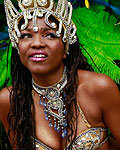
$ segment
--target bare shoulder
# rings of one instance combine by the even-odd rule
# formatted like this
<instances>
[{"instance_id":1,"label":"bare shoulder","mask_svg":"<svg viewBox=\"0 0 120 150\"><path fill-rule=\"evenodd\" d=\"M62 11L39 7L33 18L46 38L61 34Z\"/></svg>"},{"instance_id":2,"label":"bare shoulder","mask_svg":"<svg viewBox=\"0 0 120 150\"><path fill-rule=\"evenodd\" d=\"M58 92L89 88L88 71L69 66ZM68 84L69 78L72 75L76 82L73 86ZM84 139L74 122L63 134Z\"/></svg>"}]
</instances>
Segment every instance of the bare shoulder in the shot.
<instances>
[{"instance_id":1,"label":"bare shoulder","mask_svg":"<svg viewBox=\"0 0 120 150\"><path fill-rule=\"evenodd\" d=\"M119 101L120 99L120 93L115 83L111 78L106 75L93 72L81 70L78 70L78 78L79 82L78 87L78 92L82 88L90 95L88 96L93 96L98 98L96 99L100 99L101 103L103 100L103 103L107 102L107 100L110 104L110 99L112 102L113 98L115 101L115 99ZM104 101L105 99L105 102Z\"/></svg>"},{"instance_id":2,"label":"bare shoulder","mask_svg":"<svg viewBox=\"0 0 120 150\"><path fill-rule=\"evenodd\" d=\"M89 71L79 70L78 71L78 75L79 81L83 83L83 84L87 84L87 87L90 83L92 89L93 88L97 88L95 87L105 88L109 88L107 87L111 86L115 88L116 86L115 82L109 77L107 75L103 74L101 74Z\"/></svg>"},{"instance_id":3,"label":"bare shoulder","mask_svg":"<svg viewBox=\"0 0 120 150\"><path fill-rule=\"evenodd\" d=\"M10 105L10 91L12 87L7 87L3 89L0 91L0 119L3 123L3 125L6 120L7 116L7 115L9 111Z\"/></svg>"},{"instance_id":4,"label":"bare shoulder","mask_svg":"<svg viewBox=\"0 0 120 150\"><path fill-rule=\"evenodd\" d=\"M9 102L10 91L12 87L11 86L9 87L3 88L0 92L0 105L1 103L0 108L2 104L3 105L10 103Z\"/></svg>"}]
</instances>

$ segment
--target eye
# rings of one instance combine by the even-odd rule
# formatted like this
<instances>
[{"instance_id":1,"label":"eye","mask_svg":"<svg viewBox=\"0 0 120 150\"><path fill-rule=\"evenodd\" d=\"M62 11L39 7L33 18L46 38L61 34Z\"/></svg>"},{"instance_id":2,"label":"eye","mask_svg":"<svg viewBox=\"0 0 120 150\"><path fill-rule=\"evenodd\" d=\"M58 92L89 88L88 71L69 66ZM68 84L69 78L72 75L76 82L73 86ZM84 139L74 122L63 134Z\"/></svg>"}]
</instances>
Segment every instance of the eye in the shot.
<instances>
[{"instance_id":1,"label":"eye","mask_svg":"<svg viewBox=\"0 0 120 150\"><path fill-rule=\"evenodd\" d=\"M20 39L25 39L32 38L32 35L28 33L22 33Z\"/></svg>"},{"instance_id":2,"label":"eye","mask_svg":"<svg viewBox=\"0 0 120 150\"><path fill-rule=\"evenodd\" d=\"M57 38L59 37L55 34L57 33L48 33L43 37L51 38L49 39Z\"/></svg>"}]
</instances>

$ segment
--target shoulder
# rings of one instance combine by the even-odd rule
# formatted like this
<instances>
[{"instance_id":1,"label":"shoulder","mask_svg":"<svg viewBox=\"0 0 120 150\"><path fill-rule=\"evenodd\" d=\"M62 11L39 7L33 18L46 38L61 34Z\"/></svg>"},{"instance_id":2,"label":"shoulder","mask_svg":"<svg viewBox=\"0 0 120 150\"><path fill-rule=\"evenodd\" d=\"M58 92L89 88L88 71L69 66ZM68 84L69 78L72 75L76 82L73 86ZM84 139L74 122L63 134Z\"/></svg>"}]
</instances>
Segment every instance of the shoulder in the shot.
<instances>
[{"instance_id":1,"label":"shoulder","mask_svg":"<svg viewBox=\"0 0 120 150\"><path fill-rule=\"evenodd\" d=\"M9 87L3 88L0 92L0 104L7 104L9 101L10 91L12 87L11 86Z\"/></svg>"},{"instance_id":2,"label":"shoulder","mask_svg":"<svg viewBox=\"0 0 120 150\"><path fill-rule=\"evenodd\" d=\"M78 70L78 79L79 81L78 86L79 86L83 85L87 87L88 91L90 87L91 90L94 90L94 92L96 91L101 92L105 90L114 89L118 90L118 89L115 83L111 78L104 74L101 74L93 72L81 70Z\"/></svg>"},{"instance_id":3,"label":"shoulder","mask_svg":"<svg viewBox=\"0 0 120 150\"><path fill-rule=\"evenodd\" d=\"M9 111L10 105L10 91L12 87L7 87L3 89L0 91L0 119L4 124L4 120L5 121Z\"/></svg>"},{"instance_id":4,"label":"shoulder","mask_svg":"<svg viewBox=\"0 0 120 150\"><path fill-rule=\"evenodd\" d=\"M120 100L120 93L115 83L111 78L106 75L102 74L100 74L93 72L81 70L78 70L78 92L83 89L88 95L93 97L97 97L98 101L100 98L100 103L103 104L107 103L108 102L113 101L113 99L116 100L114 99Z\"/></svg>"}]
</instances>

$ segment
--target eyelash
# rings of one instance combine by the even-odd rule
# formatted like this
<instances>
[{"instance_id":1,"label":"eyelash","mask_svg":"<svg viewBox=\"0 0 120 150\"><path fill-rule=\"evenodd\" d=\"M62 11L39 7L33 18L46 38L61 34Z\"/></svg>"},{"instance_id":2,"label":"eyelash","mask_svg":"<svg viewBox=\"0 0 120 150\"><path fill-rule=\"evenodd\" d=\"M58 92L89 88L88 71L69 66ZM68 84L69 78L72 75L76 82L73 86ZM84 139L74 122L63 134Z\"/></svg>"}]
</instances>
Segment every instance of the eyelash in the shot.
<instances>
[{"instance_id":1,"label":"eyelash","mask_svg":"<svg viewBox=\"0 0 120 150\"><path fill-rule=\"evenodd\" d=\"M50 36L50 38L57 38L59 37L55 34L57 33L48 33L44 36L46 37Z\"/></svg>"},{"instance_id":2,"label":"eyelash","mask_svg":"<svg viewBox=\"0 0 120 150\"><path fill-rule=\"evenodd\" d=\"M22 33L20 39L24 39L26 35L27 38L31 38L32 36L32 35L27 33L23 33L23 35Z\"/></svg>"},{"instance_id":3,"label":"eyelash","mask_svg":"<svg viewBox=\"0 0 120 150\"><path fill-rule=\"evenodd\" d=\"M51 38L57 38L59 37L55 34L57 33L48 33L43 36L45 38L46 37ZM28 33L25 33L21 34L21 35L20 39L31 38L32 38L32 35ZM50 36L51 37L49 37L49 36Z\"/></svg>"}]
</instances>

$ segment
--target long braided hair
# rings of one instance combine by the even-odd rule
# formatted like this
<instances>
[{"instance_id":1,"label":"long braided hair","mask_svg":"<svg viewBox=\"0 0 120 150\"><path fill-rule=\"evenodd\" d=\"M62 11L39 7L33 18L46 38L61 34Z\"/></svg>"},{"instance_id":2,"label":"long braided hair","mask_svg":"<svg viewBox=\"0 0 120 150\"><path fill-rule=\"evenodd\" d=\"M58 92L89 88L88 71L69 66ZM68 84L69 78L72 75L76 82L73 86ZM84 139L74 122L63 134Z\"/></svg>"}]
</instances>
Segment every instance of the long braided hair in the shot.
<instances>
[{"instance_id":1,"label":"long braided hair","mask_svg":"<svg viewBox=\"0 0 120 150\"><path fill-rule=\"evenodd\" d=\"M65 145L67 148L67 143L71 143L69 146L69 149L72 149L72 142L73 142L76 137L77 129L77 122L78 110L76 98L76 94L78 82L78 77L77 73L78 69L84 70L88 70L92 71L92 70L91 66L87 63L86 58L83 56L82 51L80 48L81 47L82 49L82 45L80 45L78 39L77 42L74 44L70 45L69 50L69 55L67 55L67 57L64 63L66 65L67 69L67 76L68 80L67 84L65 88L65 92L67 96L66 95L65 103L67 111L67 127L69 131L70 129L69 135L67 135L66 141L66 145ZM75 114L74 112L75 109Z\"/></svg>"},{"instance_id":2,"label":"long braided hair","mask_svg":"<svg viewBox=\"0 0 120 150\"><path fill-rule=\"evenodd\" d=\"M12 146L14 146L16 145L17 150L25 150L30 149L28 150L33 150L33 142L31 136L31 134L34 138L35 134L34 127L35 126L34 117L34 110L32 113L31 107L33 104L32 94L31 93L32 89L31 78L31 74L29 70L23 66L23 65L20 60L20 58L16 50L17 49L13 49L12 54L12 58L11 62L12 68L11 73L12 71L12 89L10 93L10 103L11 105L10 110L8 115L8 119L9 125L8 135L10 135L10 131L12 131L14 136L15 137L11 140L13 141Z\"/></svg>"},{"instance_id":3,"label":"long braided hair","mask_svg":"<svg viewBox=\"0 0 120 150\"><path fill-rule=\"evenodd\" d=\"M8 132L9 136L11 131L12 131L14 136L12 140L14 146L16 145L17 150L28 150L26 149L33 150L34 148L34 143L32 138L30 137L35 137L35 133L34 106L32 96L32 84L31 80L32 80L30 71L21 63L20 58L16 50L14 49L13 48L12 55L12 63L11 61L12 67L12 89L10 93L10 102L11 106L10 111L8 116L9 128ZM88 70L91 68L90 67L87 63L79 47L79 41L77 41L77 42L69 47L69 54L64 62L67 68L67 73L68 81L66 86L64 90L66 94L65 103L67 110L67 115L66 117L68 125L67 128L71 131L69 135L67 135L66 139L66 145L68 144L67 143L73 141L73 140L76 136L77 126L77 105L76 100L77 80L77 70L80 69ZM33 106L33 111L32 113L31 106ZM75 110L75 114L74 112L73 110Z\"/></svg>"},{"instance_id":4,"label":"long braided hair","mask_svg":"<svg viewBox=\"0 0 120 150\"><path fill-rule=\"evenodd\" d=\"M8 117L9 128L8 133L9 137L11 132L13 133L13 140L12 138L13 144L12 142L13 147L15 146L17 150L33 150L35 149L34 142L33 138L30 137L35 137L35 112L34 105L32 97L32 80L31 73L21 62L20 58L16 49L13 49L12 52L11 68L12 76L12 89L10 93L10 103L11 105ZM78 39L76 43L69 46L69 55L67 55L65 60L63 60L65 66L66 66L67 70L67 74L68 80L67 84L64 89L64 91L66 95L65 99L65 103L67 111L67 117L66 115L67 123L67 128L70 132L69 133L66 137L66 146L67 148L67 143L73 141L76 136L77 126L77 105L76 100L77 80L77 70L80 69L86 70L90 70L91 68L87 63L81 51L79 42ZM19 29L22 24L23 24L24 20L22 18L21 21L19 25ZM51 17L51 20L54 20L58 25L58 21L54 19L56 18ZM73 110L75 110L75 114L74 112ZM32 109L30 108L33 107Z\"/></svg>"}]
</instances>

